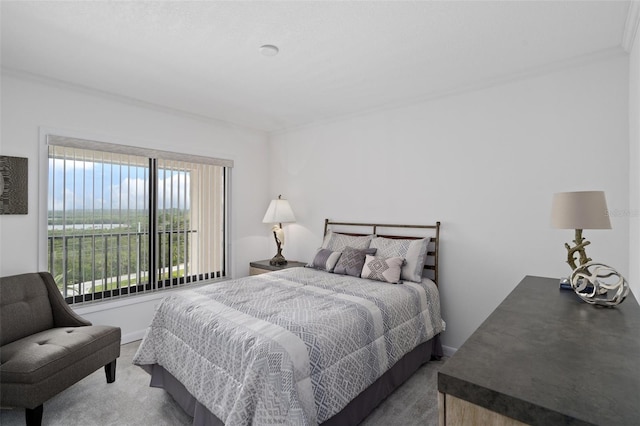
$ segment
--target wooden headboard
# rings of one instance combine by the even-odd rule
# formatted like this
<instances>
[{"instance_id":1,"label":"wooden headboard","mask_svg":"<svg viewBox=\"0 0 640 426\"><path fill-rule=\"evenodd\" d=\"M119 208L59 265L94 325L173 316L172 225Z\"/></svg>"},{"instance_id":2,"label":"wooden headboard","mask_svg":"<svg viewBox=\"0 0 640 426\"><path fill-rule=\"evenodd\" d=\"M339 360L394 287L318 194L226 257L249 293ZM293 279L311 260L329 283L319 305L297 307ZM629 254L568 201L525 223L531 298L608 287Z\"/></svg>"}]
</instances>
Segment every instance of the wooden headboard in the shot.
<instances>
[{"instance_id":1,"label":"wooden headboard","mask_svg":"<svg viewBox=\"0 0 640 426\"><path fill-rule=\"evenodd\" d=\"M413 225L391 224L362 223L352 222L339 222L325 219L324 232L325 236L330 228L334 232L355 236L375 234L376 236L388 238L418 239L420 238L431 237L431 241L427 253L427 260L424 267L427 271L427 275L438 285L439 271L438 273L439 253L439 237L440 223L439 221L432 225ZM402 232L405 234L398 234Z\"/></svg>"}]
</instances>

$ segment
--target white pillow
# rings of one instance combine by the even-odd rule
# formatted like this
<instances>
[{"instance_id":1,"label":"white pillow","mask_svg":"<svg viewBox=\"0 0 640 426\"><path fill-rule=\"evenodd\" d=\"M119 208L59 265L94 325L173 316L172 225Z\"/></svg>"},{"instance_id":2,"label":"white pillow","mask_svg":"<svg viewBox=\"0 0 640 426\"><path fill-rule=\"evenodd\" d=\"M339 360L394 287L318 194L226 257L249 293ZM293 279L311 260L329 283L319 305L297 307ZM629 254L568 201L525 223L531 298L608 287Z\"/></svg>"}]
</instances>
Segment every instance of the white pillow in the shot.
<instances>
[{"instance_id":1,"label":"white pillow","mask_svg":"<svg viewBox=\"0 0 640 426\"><path fill-rule=\"evenodd\" d=\"M376 237L371 242L370 247L378 249L375 255L385 257L400 257L406 260L401 272L401 279L416 282L421 282L423 270L430 238L414 239L396 239L392 238Z\"/></svg>"},{"instance_id":2,"label":"white pillow","mask_svg":"<svg viewBox=\"0 0 640 426\"><path fill-rule=\"evenodd\" d=\"M322 247L330 250L342 252L348 246L357 249L365 249L369 248L370 243L373 238L373 235L359 236L355 236L332 232L330 229L325 236L323 242Z\"/></svg>"}]
</instances>

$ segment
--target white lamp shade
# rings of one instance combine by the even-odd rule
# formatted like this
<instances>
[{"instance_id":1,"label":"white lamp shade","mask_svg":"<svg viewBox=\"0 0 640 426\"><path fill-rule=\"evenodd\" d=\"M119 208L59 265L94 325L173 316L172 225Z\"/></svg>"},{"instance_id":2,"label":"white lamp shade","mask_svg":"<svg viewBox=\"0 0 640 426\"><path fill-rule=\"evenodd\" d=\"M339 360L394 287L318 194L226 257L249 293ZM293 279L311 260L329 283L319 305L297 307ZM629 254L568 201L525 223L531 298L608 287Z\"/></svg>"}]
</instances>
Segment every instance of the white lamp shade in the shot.
<instances>
[{"instance_id":1,"label":"white lamp shade","mask_svg":"<svg viewBox=\"0 0 640 426\"><path fill-rule=\"evenodd\" d=\"M296 221L294 214L288 201L284 199L279 198L271 201L269 206L265 214L262 223L290 223Z\"/></svg>"},{"instance_id":2,"label":"white lamp shade","mask_svg":"<svg viewBox=\"0 0 640 426\"><path fill-rule=\"evenodd\" d=\"M611 229L611 225L610 221L604 191L581 191L579 192L566 192L554 194L552 204L551 224L554 228L567 229Z\"/></svg>"}]
</instances>

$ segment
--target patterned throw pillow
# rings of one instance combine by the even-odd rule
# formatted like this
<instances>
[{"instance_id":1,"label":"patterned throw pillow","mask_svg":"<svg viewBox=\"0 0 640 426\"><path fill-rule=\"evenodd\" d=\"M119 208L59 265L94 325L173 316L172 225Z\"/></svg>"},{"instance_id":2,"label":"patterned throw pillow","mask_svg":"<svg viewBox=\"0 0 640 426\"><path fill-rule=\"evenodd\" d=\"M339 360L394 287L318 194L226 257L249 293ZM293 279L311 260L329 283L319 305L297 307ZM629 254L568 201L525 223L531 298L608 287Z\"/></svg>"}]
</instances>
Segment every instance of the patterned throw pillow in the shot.
<instances>
[{"instance_id":1,"label":"patterned throw pillow","mask_svg":"<svg viewBox=\"0 0 640 426\"><path fill-rule=\"evenodd\" d=\"M401 272L401 278L408 281L421 282L423 270L430 238L414 239L396 239L380 237L376 237L371 242L370 247L377 248L376 256L391 257L400 257L406 260Z\"/></svg>"},{"instance_id":2,"label":"patterned throw pillow","mask_svg":"<svg viewBox=\"0 0 640 426\"><path fill-rule=\"evenodd\" d=\"M359 249L364 249L369 248L370 243L373 238L373 235L359 236L354 236L332 232L333 231L328 231L328 232L324 239L322 247L334 251L342 252L347 246Z\"/></svg>"},{"instance_id":3,"label":"patterned throw pillow","mask_svg":"<svg viewBox=\"0 0 640 426\"><path fill-rule=\"evenodd\" d=\"M336 274L350 275L353 276L360 277L365 260L366 254L373 255L376 253L376 249L358 249L351 247L345 247L345 248L334 270Z\"/></svg>"},{"instance_id":4,"label":"patterned throw pillow","mask_svg":"<svg viewBox=\"0 0 640 426\"><path fill-rule=\"evenodd\" d=\"M400 282L400 276L402 265L405 260L400 257L395 257L387 258L380 256L376 256L366 255L365 262L362 271L361 277L364 278L396 284Z\"/></svg>"},{"instance_id":5,"label":"patterned throw pillow","mask_svg":"<svg viewBox=\"0 0 640 426\"><path fill-rule=\"evenodd\" d=\"M332 273L338 261L341 256L341 252L336 252L326 249L319 248L317 252L312 261L307 266L315 269L324 270Z\"/></svg>"}]
</instances>

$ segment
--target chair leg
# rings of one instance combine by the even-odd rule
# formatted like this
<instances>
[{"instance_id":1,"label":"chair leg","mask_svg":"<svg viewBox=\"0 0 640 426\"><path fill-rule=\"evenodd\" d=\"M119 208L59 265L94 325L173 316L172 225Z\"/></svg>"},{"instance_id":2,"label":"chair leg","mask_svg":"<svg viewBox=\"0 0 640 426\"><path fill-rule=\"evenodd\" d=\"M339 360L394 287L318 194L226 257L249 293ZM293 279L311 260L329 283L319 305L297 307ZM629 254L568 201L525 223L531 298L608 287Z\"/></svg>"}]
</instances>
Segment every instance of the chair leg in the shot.
<instances>
[{"instance_id":1,"label":"chair leg","mask_svg":"<svg viewBox=\"0 0 640 426\"><path fill-rule=\"evenodd\" d=\"M112 383L115 381L116 375L116 360L114 359L113 361L108 364L104 366L106 377L107 383Z\"/></svg>"},{"instance_id":2,"label":"chair leg","mask_svg":"<svg viewBox=\"0 0 640 426\"><path fill-rule=\"evenodd\" d=\"M37 407L33 409L26 408L25 410L26 426L41 426L43 413L43 403Z\"/></svg>"}]
</instances>

